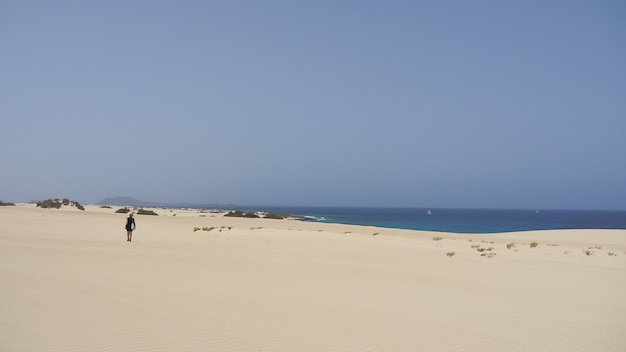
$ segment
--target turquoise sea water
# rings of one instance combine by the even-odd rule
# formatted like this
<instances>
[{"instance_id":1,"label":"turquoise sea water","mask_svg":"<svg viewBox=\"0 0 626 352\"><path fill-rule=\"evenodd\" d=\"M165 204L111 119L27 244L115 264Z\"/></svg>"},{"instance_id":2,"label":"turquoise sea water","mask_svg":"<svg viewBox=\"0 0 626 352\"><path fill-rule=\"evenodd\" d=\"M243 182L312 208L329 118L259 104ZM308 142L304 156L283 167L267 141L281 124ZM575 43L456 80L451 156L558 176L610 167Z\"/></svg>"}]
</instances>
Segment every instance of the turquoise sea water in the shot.
<instances>
[{"instance_id":1,"label":"turquoise sea water","mask_svg":"<svg viewBox=\"0 0 626 352\"><path fill-rule=\"evenodd\" d=\"M626 211L564 210L543 210L539 209L519 210L485 209L447 209L405 208L369 208L347 207L283 207L269 206L251 208L246 210L259 210L308 217L312 221L373 226L393 228L438 231L464 233L489 233L557 229L626 229Z\"/></svg>"}]
</instances>

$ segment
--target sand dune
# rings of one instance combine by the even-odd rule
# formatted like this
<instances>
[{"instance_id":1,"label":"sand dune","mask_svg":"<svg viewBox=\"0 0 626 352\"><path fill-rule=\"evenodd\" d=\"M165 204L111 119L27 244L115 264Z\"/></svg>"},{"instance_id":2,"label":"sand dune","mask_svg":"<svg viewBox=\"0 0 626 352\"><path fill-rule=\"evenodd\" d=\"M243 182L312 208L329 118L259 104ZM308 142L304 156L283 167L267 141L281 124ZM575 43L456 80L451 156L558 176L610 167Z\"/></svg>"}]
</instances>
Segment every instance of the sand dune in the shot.
<instances>
[{"instance_id":1,"label":"sand dune","mask_svg":"<svg viewBox=\"0 0 626 352\"><path fill-rule=\"evenodd\" d=\"M0 351L557 351L626 351L626 231L594 230L543 231L489 235L465 235L279 220L230 218L194 210L156 210L161 216L136 216L137 228L132 242L126 242L123 214L89 205L85 211L39 209L29 205L0 208Z\"/></svg>"}]
</instances>

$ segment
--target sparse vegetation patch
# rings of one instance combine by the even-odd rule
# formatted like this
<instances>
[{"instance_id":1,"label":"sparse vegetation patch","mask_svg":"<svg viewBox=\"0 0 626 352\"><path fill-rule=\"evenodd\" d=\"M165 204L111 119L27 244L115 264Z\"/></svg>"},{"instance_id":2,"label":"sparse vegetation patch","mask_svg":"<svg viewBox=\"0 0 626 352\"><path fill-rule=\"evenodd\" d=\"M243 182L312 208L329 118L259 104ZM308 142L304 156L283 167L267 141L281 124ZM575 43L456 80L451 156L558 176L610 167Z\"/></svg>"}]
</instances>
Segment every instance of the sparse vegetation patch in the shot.
<instances>
[{"instance_id":1,"label":"sparse vegetation patch","mask_svg":"<svg viewBox=\"0 0 626 352\"><path fill-rule=\"evenodd\" d=\"M477 245L472 245L471 248L475 249L482 254L481 255L481 256L489 258L496 255L496 253L492 251L496 248L492 247L481 247L480 245L476 244Z\"/></svg>"},{"instance_id":2,"label":"sparse vegetation patch","mask_svg":"<svg viewBox=\"0 0 626 352\"><path fill-rule=\"evenodd\" d=\"M6 202L0 200L0 206L15 206L15 204L14 203Z\"/></svg>"},{"instance_id":3,"label":"sparse vegetation patch","mask_svg":"<svg viewBox=\"0 0 626 352\"><path fill-rule=\"evenodd\" d=\"M253 218L259 218L259 216L254 212L244 212L240 210L234 210L236 211L231 211L224 215L224 216L229 217L234 217Z\"/></svg>"},{"instance_id":4,"label":"sparse vegetation patch","mask_svg":"<svg viewBox=\"0 0 626 352\"><path fill-rule=\"evenodd\" d=\"M216 229L219 229L219 232L221 232L225 229L231 230L233 228L230 226L226 227L228 226L214 227L215 226L210 227L206 226L207 227L195 227L193 228L193 232L202 231L200 230L208 232L212 231Z\"/></svg>"},{"instance_id":5,"label":"sparse vegetation patch","mask_svg":"<svg viewBox=\"0 0 626 352\"><path fill-rule=\"evenodd\" d=\"M59 209L62 205L67 206L71 206L75 207L80 210L85 210L84 208L79 202L67 199L68 198L61 199L57 199L55 198L37 202L36 205L37 207L46 208L52 208Z\"/></svg>"},{"instance_id":6,"label":"sparse vegetation patch","mask_svg":"<svg viewBox=\"0 0 626 352\"><path fill-rule=\"evenodd\" d=\"M263 213L263 218L268 219L276 219L280 220L284 219L289 218L289 215L284 214L270 213Z\"/></svg>"},{"instance_id":7,"label":"sparse vegetation patch","mask_svg":"<svg viewBox=\"0 0 626 352\"><path fill-rule=\"evenodd\" d=\"M258 212L249 211L233 210L235 211L230 211L223 216L232 217L255 218L274 219L279 220L290 219L304 221L310 221L311 219L304 217L285 214L257 211Z\"/></svg>"}]
</instances>

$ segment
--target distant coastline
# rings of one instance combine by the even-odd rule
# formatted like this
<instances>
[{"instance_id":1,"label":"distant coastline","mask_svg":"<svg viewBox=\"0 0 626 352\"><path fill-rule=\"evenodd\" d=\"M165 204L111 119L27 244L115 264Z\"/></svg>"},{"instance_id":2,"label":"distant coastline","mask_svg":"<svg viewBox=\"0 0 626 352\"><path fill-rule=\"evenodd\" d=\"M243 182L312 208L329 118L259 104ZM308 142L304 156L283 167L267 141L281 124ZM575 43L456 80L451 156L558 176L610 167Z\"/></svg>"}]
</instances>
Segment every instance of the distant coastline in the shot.
<instances>
[{"instance_id":1,"label":"distant coastline","mask_svg":"<svg viewBox=\"0 0 626 352\"><path fill-rule=\"evenodd\" d=\"M124 206L143 207L164 208L188 208L209 209L230 210L234 210L244 208L241 206L232 204L212 203L201 204L195 203L178 203L156 202L149 202L140 200L133 197L123 196L117 197L109 197L99 202L95 203L95 205Z\"/></svg>"},{"instance_id":2,"label":"distant coastline","mask_svg":"<svg viewBox=\"0 0 626 352\"><path fill-rule=\"evenodd\" d=\"M131 197L117 197L104 199L97 205L135 206L134 207L211 209L227 211L237 210L245 212L265 212L273 214L284 214L293 219L307 221L403 229L462 233L497 233L542 230L581 229L626 229L626 211L612 210L564 210L510 209L469 209L447 208L393 208L371 207L316 207L294 206L249 206L230 204L157 203L141 201Z\"/></svg>"},{"instance_id":3,"label":"distant coastline","mask_svg":"<svg viewBox=\"0 0 626 352\"><path fill-rule=\"evenodd\" d=\"M580 229L626 229L626 211L596 210L542 210L538 213L536 209L487 209L405 208L343 207L285 207L268 206L264 207L247 207L255 210L288 214L319 222L401 229L464 233L498 233L543 230Z\"/></svg>"}]
</instances>

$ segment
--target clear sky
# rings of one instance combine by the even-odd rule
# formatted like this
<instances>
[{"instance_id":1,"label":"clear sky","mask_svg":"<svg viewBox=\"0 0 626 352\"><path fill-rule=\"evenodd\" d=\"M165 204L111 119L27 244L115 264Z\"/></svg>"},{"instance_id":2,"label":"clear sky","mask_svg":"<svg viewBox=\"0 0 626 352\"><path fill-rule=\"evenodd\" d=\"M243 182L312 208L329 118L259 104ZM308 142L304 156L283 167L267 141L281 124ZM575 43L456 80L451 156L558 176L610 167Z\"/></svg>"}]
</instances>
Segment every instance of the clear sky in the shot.
<instances>
[{"instance_id":1,"label":"clear sky","mask_svg":"<svg viewBox=\"0 0 626 352\"><path fill-rule=\"evenodd\" d=\"M270 1L52 1L0 0L0 200L17 202L63 197L90 204L111 196L131 196L145 201L271 205L510 208L626 209L626 1Z\"/></svg>"}]
</instances>

